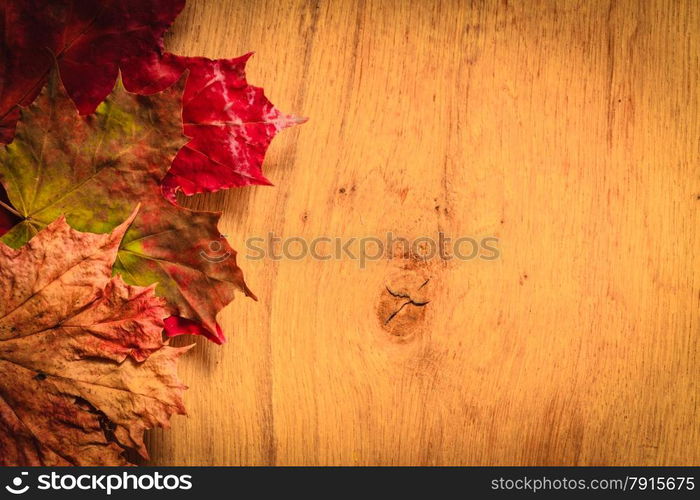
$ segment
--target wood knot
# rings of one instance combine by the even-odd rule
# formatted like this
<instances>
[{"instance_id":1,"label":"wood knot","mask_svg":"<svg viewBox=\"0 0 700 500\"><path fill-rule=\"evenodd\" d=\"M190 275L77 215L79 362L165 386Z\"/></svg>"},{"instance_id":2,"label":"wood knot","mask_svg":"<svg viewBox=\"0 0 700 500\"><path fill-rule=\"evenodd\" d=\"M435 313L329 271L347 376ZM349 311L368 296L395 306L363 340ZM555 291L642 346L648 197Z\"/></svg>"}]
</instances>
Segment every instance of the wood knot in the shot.
<instances>
[{"instance_id":1,"label":"wood knot","mask_svg":"<svg viewBox=\"0 0 700 500\"><path fill-rule=\"evenodd\" d=\"M409 341L419 332L426 312L426 307L430 302L430 296L431 278L422 272L413 270L404 270L388 278L381 293L377 312L377 316L382 328L398 341Z\"/></svg>"}]
</instances>

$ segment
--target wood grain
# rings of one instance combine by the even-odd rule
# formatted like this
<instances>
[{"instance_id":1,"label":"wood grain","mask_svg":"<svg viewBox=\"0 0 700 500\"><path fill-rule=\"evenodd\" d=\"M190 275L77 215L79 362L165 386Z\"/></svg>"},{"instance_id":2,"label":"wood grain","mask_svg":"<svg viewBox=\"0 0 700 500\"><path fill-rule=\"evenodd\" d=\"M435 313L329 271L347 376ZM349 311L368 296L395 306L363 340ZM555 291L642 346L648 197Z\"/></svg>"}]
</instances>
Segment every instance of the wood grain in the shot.
<instances>
[{"instance_id":1,"label":"wood grain","mask_svg":"<svg viewBox=\"0 0 700 500\"><path fill-rule=\"evenodd\" d=\"M283 110L311 118L307 124L282 133L272 144L264 170L277 186L240 189L189 200L190 206L224 211L222 230L240 251L241 265L260 302L239 298L219 316L230 341L221 348L202 341L182 363L190 417L176 419L171 431L154 431L149 438L153 464L211 465L370 464L700 465L699 357L700 241L698 210L700 206L700 4L693 0L432 1L372 0L190 0L167 40L168 48L182 54L230 57L254 50L247 75ZM354 260L244 260L244 239L271 231L280 236L383 236L388 231L409 238L434 235L499 237L498 261L380 260L361 269ZM393 330L384 325L387 281L414 281L430 277L423 292L430 302L419 311L411 305Z\"/></svg>"}]
</instances>

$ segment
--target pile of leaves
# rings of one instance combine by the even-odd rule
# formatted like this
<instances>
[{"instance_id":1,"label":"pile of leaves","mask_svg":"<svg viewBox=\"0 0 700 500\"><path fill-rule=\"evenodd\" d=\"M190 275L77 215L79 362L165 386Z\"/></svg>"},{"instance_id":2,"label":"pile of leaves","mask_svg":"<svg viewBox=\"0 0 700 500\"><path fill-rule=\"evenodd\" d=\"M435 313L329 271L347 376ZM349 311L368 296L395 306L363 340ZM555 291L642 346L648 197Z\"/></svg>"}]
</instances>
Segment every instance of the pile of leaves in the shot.
<instances>
[{"instance_id":1,"label":"pile of leaves","mask_svg":"<svg viewBox=\"0 0 700 500\"><path fill-rule=\"evenodd\" d=\"M246 285L232 249L217 228L220 214L190 210L177 204L177 192L187 195L255 184L270 184L260 169L267 149L276 132L303 120L279 112L265 96L262 89L248 85L244 69L249 56L215 60L171 54L164 50L163 35L184 6L184 0L6 0L0 3L0 191L0 465L121 465L135 452L146 459L143 430L168 425L171 414L184 413L183 386L177 379L176 360L187 348L170 347L166 338L183 334L201 335L218 344L226 340L216 317L238 291L255 298ZM215 244L228 259L203 259L202 250Z\"/></svg>"}]
</instances>

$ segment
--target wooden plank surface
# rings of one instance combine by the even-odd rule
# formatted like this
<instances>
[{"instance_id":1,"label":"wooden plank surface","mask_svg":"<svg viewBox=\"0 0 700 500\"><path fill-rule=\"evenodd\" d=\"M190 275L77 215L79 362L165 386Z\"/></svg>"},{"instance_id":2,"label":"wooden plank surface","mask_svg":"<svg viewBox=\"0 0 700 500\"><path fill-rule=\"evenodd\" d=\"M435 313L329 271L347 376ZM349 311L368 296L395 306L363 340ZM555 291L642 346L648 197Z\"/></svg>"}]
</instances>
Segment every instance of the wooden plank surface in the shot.
<instances>
[{"instance_id":1,"label":"wooden plank surface","mask_svg":"<svg viewBox=\"0 0 700 500\"><path fill-rule=\"evenodd\" d=\"M255 50L247 75L283 110L311 118L307 124L282 133L272 144L264 170L277 186L246 188L190 200L190 206L224 211L222 229L236 249L258 303L240 297L219 316L230 341L221 348L202 341L182 363L190 417L175 419L172 431L154 431L149 438L153 464L213 465L256 464L649 464L700 464L699 356L700 246L700 108L699 104L700 4L693 0L430 1L388 0L190 0L165 45L180 54L231 57ZM271 232L280 236L383 237L387 231L408 238L447 236L499 237L500 258L494 261L397 258L369 263L361 270L355 260L245 260L244 239ZM421 293L426 306L408 305L387 325L386 318L396 304L386 285Z\"/></svg>"}]
</instances>

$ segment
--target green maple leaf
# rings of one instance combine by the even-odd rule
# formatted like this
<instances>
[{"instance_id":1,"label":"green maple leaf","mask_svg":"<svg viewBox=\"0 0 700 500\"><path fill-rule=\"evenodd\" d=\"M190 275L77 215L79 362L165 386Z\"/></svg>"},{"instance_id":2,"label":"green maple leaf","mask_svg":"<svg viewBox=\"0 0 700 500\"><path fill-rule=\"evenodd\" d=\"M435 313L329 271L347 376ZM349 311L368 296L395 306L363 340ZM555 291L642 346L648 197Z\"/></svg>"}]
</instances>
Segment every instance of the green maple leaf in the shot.
<instances>
[{"instance_id":1,"label":"green maple leaf","mask_svg":"<svg viewBox=\"0 0 700 500\"><path fill-rule=\"evenodd\" d=\"M167 334L200 333L217 342L223 342L223 335L216 321L217 312L232 300L236 289L254 297L245 284L233 251L217 229L220 214L194 211L173 205L162 196L160 184L176 153L188 140L182 133L181 106L182 81L161 93L146 97L127 93L119 83L93 115L80 117L55 74L37 100L23 111L14 142L0 151L0 179L21 221L0 239L14 249L22 246L51 222L64 215L71 226L80 231L98 233L110 232L140 204L141 210L122 241L114 267L127 283L142 286L158 283L156 292L166 299L174 318L166 322ZM215 241L226 259L205 259L201 254Z\"/></svg>"}]
</instances>

